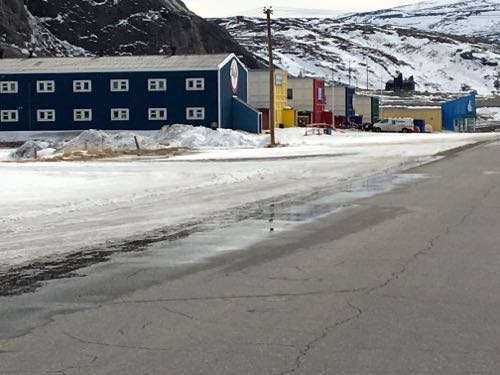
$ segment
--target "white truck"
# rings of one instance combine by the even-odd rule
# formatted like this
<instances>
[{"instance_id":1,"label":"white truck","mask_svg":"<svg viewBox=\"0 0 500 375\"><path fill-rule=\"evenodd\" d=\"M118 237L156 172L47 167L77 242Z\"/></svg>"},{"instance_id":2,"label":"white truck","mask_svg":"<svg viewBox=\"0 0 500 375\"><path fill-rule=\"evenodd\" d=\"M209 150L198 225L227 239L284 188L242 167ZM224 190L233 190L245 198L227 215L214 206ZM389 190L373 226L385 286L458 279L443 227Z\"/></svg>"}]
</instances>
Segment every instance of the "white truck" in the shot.
<instances>
[{"instance_id":1,"label":"white truck","mask_svg":"<svg viewBox=\"0 0 500 375\"><path fill-rule=\"evenodd\" d=\"M372 125L372 130L375 132L399 132L408 133L413 132L414 126L414 119L410 118L386 118Z\"/></svg>"}]
</instances>

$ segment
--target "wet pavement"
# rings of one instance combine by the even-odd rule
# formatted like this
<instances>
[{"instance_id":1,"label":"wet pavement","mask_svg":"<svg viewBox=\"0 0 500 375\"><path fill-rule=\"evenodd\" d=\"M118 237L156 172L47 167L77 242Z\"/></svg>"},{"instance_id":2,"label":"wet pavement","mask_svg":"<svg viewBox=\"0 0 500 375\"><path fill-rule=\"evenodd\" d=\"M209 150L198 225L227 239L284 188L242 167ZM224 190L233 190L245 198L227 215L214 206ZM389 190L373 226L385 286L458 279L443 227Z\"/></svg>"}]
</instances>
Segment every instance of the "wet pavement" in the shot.
<instances>
[{"instance_id":1,"label":"wet pavement","mask_svg":"<svg viewBox=\"0 0 500 375\"><path fill-rule=\"evenodd\" d=\"M0 270L0 338L19 335L49 319L51 315L87 308L141 288L147 287L209 264L211 259L230 253L242 251L263 240L334 213L354 206L356 200L392 190L396 187L414 180L428 177L420 174L393 173L375 176L355 181L344 181L335 186L325 186L300 195L285 195L215 213L207 221L196 221L168 227L118 242L110 242L69 254L40 260L23 266ZM402 169L408 169L425 160L401 166ZM67 303L60 303L52 299L56 295L59 302L62 294Z\"/></svg>"}]
</instances>

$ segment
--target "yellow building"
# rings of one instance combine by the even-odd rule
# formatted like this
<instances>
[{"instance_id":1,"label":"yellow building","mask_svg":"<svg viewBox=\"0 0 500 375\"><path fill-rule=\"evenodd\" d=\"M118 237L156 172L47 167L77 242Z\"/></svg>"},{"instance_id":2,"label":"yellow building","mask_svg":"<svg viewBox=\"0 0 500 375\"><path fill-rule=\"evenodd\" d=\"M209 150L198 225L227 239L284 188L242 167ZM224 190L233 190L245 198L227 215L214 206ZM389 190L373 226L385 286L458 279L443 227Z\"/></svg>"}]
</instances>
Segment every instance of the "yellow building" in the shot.
<instances>
[{"instance_id":1,"label":"yellow building","mask_svg":"<svg viewBox=\"0 0 500 375\"><path fill-rule=\"evenodd\" d=\"M275 72L275 96L274 100L275 112L275 123L277 127L281 124L284 124L283 115L283 110L287 107L288 81L288 76L286 72L279 70Z\"/></svg>"},{"instance_id":2,"label":"yellow building","mask_svg":"<svg viewBox=\"0 0 500 375\"><path fill-rule=\"evenodd\" d=\"M294 109L290 108L284 108L282 112L283 120L282 124L283 124L285 128L292 127L296 126L296 112Z\"/></svg>"},{"instance_id":3,"label":"yellow building","mask_svg":"<svg viewBox=\"0 0 500 375\"><path fill-rule=\"evenodd\" d=\"M425 120L426 124L432 126L432 130L435 132L439 132L442 131L442 111L441 107L404 107L393 106L389 107L380 107L380 119L389 118L411 118L421 120Z\"/></svg>"},{"instance_id":4,"label":"yellow building","mask_svg":"<svg viewBox=\"0 0 500 375\"><path fill-rule=\"evenodd\" d=\"M269 97L270 93L269 86L269 70L265 69L249 70L249 94L248 101L251 106L264 112L269 111ZM275 114L275 123L276 127L284 123L283 118L283 111L287 106L288 82L288 76L286 72L279 69L275 71L274 82L274 88L275 94L274 98ZM267 120L264 118L263 128L268 130L269 126L266 122Z\"/></svg>"}]
</instances>

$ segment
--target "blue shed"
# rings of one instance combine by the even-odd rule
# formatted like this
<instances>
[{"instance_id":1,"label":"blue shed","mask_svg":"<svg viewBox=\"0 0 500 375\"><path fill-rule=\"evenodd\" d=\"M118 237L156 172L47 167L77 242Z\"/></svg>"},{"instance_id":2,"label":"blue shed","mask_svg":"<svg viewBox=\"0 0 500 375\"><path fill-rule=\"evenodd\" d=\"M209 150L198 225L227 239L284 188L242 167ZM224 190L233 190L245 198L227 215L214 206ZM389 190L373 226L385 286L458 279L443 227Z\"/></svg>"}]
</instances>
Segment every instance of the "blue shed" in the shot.
<instances>
[{"instance_id":1,"label":"blue shed","mask_svg":"<svg viewBox=\"0 0 500 375\"><path fill-rule=\"evenodd\" d=\"M476 99L475 95L468 95L442 103L442 119L443 129L452 131L465 132L473 132L475 128L477 113L476 115Z\"/></svg>"},{"instance_id":2,"label":"blue shed","mask_svg":"<svg viewBox=\"0 0 500 375\"><path fill-rule=\"evenodd\" d=\"M96 129L111 130L156 130L168 124L185 124L260 132L260 114L247 104L248 92L248 70L233 53L209 55L85 57L73 58L44 58L0 59L0 131L55 131Z\"/></svg>"}]
</instances>

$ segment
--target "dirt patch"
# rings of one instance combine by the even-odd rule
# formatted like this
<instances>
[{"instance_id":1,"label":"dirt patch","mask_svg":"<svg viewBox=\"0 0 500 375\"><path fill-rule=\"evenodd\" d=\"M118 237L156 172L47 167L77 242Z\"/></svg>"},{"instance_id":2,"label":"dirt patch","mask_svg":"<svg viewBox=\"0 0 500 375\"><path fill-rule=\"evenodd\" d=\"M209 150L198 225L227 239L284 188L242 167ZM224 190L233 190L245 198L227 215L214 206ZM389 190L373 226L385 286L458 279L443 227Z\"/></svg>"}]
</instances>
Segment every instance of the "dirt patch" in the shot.
<instances>
[{"instance_id":1,"label":"dirt patch","mask_svg":"<svg viewBox=\"0 0 500 375\"><path fill-rule=\"evenodd\" d=\"M65 150L63 154L58 155L46 158L40 158L29 160L9 160L3 162L7 163L23 163L46 162L75 162L96 160L105 159L113 159L126 156L145 157L159 156L168 157L188 154L193 152L185 148L176 148L171 147L167 148L163 148L154 150L100 150L96 148L90 148L87 150Z\"/></svg>"},{"instance_id":2,"label":"dirt patch","mask_svg":"<svg viewBox=\"0 0 500 375\"><path fill-rule=\"evenodd\" d=\"M5 149L15 149L20 147L26 142L0 142L0 149L4 148Z\"/></svg>"}]
</instances>

